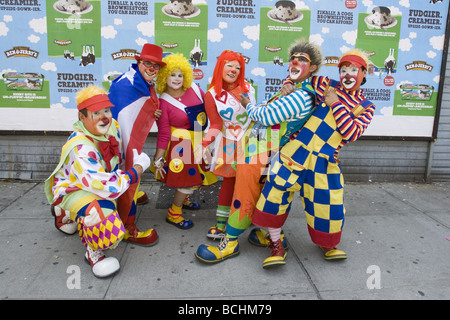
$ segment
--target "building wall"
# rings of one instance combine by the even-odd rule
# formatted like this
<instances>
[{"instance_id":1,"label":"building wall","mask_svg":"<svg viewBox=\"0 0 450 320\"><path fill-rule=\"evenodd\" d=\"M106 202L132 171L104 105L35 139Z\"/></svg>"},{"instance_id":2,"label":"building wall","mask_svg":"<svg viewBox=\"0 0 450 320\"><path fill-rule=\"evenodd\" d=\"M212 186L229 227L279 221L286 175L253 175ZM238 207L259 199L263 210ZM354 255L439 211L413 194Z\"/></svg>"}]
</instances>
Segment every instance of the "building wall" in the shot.
<instances>
[{"instance_id":1,"label":"building wall","mask_svg":"<svg viewBox=\"0 0 450 320\"><path fill-rule=\"evenodd\" d=\"M446 71L440 116L438 129L437 140L433 147L431 166L431 181L446 181L450 180L450 54L447 57Z\"/></svg>"},{"instance_id":2,"label":"building wall","mask_svg":"<svg viewBox=\"0 0 450 320\"><path fill-rule=\"evenodd\" d=\"M450 181L450 54L447 61L444 89L440 114L437 138L435 142L401 140L374 140L362 139L346 146L340 152L341 163L346 181L371 181L375 182L388 181L420 182L441 181ZM67 139L67 135L55 134L24 134L20 132L9 134L3 132L0 136L0 179L13 179L38 181L45 180L54 169L59 160L61 147ZM151 134L147 140L144 151L153 156L155 149L156 134ZM152 174L148 173L143 176L143 181L154 181Z\"/></svg>"}]
</instances>

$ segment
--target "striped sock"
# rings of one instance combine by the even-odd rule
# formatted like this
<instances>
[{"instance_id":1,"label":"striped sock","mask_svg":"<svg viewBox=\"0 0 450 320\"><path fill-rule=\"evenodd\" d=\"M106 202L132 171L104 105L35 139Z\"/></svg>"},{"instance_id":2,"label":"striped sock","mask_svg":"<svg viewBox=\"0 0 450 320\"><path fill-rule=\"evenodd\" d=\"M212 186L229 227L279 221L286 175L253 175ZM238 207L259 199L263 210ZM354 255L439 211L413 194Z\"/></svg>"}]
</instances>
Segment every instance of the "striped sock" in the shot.
<instances>
[{"instance_id":1,"label":"striped sock","mask_svg":"<svg viewBox=\"0 0 450 320\"><path fill-rule=\"evenodd\" d=\"M272 242L276 242L280 239L281 229L282 228L268 228L268 229L271 239Z\"/></svg>"},{"instance_id":2,"label":"striped sock","mask_svg":"<svg viewBox=\"0 0 450 320\"><path fill-rule=\"evenodd\" d=\"M216 226L222 230L224 230L228 220L230 212L230 206L224 206L218 205L216 215L217 220L216 222Z\"/></svg>"}]
</instances>

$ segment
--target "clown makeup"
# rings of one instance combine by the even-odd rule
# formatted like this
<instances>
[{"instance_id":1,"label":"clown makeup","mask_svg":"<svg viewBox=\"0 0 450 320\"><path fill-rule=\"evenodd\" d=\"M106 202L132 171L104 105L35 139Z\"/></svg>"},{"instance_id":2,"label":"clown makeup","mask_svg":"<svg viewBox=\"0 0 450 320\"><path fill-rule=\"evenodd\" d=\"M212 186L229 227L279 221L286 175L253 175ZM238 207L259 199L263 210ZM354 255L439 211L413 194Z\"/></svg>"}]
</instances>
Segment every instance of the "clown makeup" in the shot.
<instances>
[{"instance_id":1,"label":"clown makeup","mask_svg":"<svg viewBox=\"0 0 450 320\"><path fill-rule=\"evenodd\" d=\"M299 52L295 52L290 58L289 67L289 74L292 81L296 82L300 82L304 80L309 77L310 73L316 69L310 64L311 60L308 54Z\"/></svg>"},{"instance_id":2,"label":"clown makeup","mask_svg":"<svg viewBox=\"0 0 450 320\"><path fill-rule=\"evenodd\" d=\"M353 91L359 89L360 86L366 74L366 71L360 70L362 69L355 66L356 65L346 63L346 64L342 65L340 69L340 81L346 90Z\"/></svg>"},{"instance_id":3,"label":"clown makeup","mask_svg":"<svg viewBox=\"0 0 450 320\"><path fill-rule=\"evenodd\" d=\"M150 82L154 80L158 74L159 73L160 67L158 64L143 60L142 60L138 62L138 67L141 74L147 82Z\"/></svg>"},{"instance_id":4,"label":"clown makeup","mask_svg":"<svg viewBox=\"0 0 450 320\"><path fill-rule=\"evenodd\" d=\"M236 60L232 60L234 61L227 61L224 66L223 73L223 81L229 84L231 84L235 83L239 76L241 67L238 61Z\"/></svg>"},{"instance_id":5,"label":"clown makeup","mask_svg":"<svg viewBox=\"0 0 450 320\"><path fill-rule=\"evenodd\" d=\"M87 110L87 115L80 113L80 119L88 131L94 135L105 135L108 131L112 122L112 114L110 108L108 107L95 112Z\"/></svg>"},{"instance_id":6,"label":"clown makeup","mask_svg":"<svg viewBox=\"0 0 450 320\"><path fill-rule=\"evenodd\" d=\"M177 90L181 88L182 88L183 84L184 78L182 71L180 69L176 69L171 72L167 79L167 86L172 89Z\"/></svg>"}]
</instances>

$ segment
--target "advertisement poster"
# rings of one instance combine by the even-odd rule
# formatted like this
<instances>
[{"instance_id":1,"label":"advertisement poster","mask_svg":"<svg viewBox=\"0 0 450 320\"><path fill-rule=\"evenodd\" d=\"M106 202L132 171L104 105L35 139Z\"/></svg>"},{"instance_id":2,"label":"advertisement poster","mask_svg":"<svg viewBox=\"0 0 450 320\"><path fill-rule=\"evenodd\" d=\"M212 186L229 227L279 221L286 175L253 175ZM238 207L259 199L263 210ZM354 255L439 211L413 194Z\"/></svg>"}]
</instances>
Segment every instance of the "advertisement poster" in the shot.
<instances>
[{"instance_id":1,"label":"advertisement poster","mask_svg":"<svg viewBox=\"0 0 450 320\"><path fill-rule=\"evenodd\" d=\"M439 102L438 96L444 85L440 82L449 8L449 0L300 0L288 1L266 0L153 0L149 1L51 0L33 0L21 1L0 1L0 119L2 130L27 131L71 131L73 122L77 121L76 98L77 91L91 84L101 85L107 90L115 78L126 72L145 43L153 43L163 47L164 54L181 53L190 60L194 73L194 80L205 92L211 79L217 57L227 48L244 54L246 77L256 89L258 102L262 102L271 94L278 91L287 75L288 49L291 43L299 38L305 38L321 46L323 54L323 65L318 73L337 79L339 58L347 49L358 48L366 52L370 60L366 82L363 86L367 98L376 104L376 114L365 135L377 137L432 137Z\"/></svg>"},{"instance_id":2,"label":"advertisement poster","mask_svg":"<svg viewBox=\"0 0 450 320\"><path fill-rule=\"evenodd\" d=\"M46 38L42 37L47 33L44 17L46 11L45 2L41 3L36 3L31 4L25 7L21 6L8 6L0 5L0 44L1 48L0 69L1 76L0 81L0 109L4 108L13 111L20 109L25 113L30 112L31 109L46 109L50 108L50 85L49 81L46 77L47 73L41 64L48 59L47 52ZM2 125L8 123L9 119L2 114ZM33 33L28 33L29 28L33 29ZM27 128L17 128L21 130Z\"/></svg>"}]
</instances>

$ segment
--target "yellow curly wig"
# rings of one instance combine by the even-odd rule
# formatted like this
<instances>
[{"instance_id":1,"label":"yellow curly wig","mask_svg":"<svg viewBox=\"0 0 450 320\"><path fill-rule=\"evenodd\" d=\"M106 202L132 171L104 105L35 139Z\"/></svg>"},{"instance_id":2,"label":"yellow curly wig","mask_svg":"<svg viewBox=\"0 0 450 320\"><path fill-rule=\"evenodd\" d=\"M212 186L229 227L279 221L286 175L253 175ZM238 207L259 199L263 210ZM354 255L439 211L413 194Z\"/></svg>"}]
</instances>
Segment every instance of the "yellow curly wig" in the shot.
<instances>
[{"instance_id":1,"label":"yellow curly wig","mask_svg":"<svg viewBox=\"0 0 450 320\"><path fill-rule=\"evenodd\" d=\"M183 89L186 90L191 87L193 79L193 71L189 62L182 54L177 53L175 54L170 54L161 60L167 64L159 71L156 82L156 91L160 94L166 90L167 86L167 79L171 74L175 70L180 69L183 75Z\"/></svg>"},{"instance_id":2,"label":"yellow curly wig","mask_svg":"<svg viewBox=\"0 0 450 320\"><path fill-rule=\"evenodd\" d=\"M105 90L102 88L95 85L91 85L89 86L84 88L77 92L76 97L76 101L77 105L78 105L87 99L100 94L107 94Z\"/></svg>"}]
</instances>

